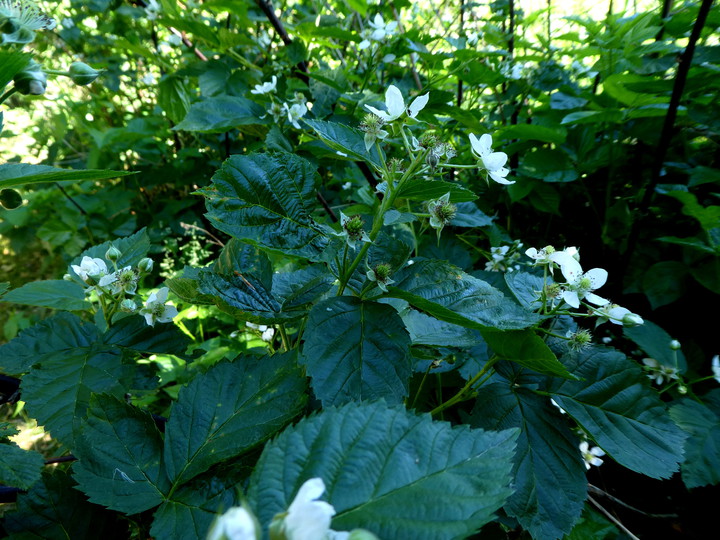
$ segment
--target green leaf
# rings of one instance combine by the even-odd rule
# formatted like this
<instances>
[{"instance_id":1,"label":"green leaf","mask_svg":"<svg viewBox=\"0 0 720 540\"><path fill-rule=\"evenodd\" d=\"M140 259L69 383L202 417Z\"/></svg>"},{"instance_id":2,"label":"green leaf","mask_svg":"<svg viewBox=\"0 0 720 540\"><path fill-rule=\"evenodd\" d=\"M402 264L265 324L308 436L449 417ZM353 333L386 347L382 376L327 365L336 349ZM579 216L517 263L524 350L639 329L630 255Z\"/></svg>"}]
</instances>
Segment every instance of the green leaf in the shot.
<instances>
[{"instance_id":1,"label":"green leaf","mask_svg":"<svg viewBox=\"0 0 720 540\"><path fill-rule=\"evenodd\" d=\"M151 354L171 354L183 357L190 342L188 336L181 332L177 326L170 324L157 325L153 327L148 325L144 317L137 315L131 315L116 322L102 337L104 343L130 349L139 352Z\"/></svg>"},{"instance_id":2,"label":"green leaf","mask_svg":"<svg viewBox=\"0 0 720 540\"><path fill-rule=\"evenodd\" d=\"M647 82L648 78L646 76L629 73L617 73L604 78L602 82L603 86L604 92L621 103L630 107L638 107L646 105L660 104L667 103L669 98L666 96L658 96L657 91L650 93L635 92L627 87L633 83L638 83Z\"/></svg>"},{"instance_id":3,"label":"green leaf","mask_svg":"<svg viewBox=\"0 0 720 540\"><path fill-rule=\"evenodd\" d=\"M450 201L454 203L472 201L478 198L472 191L457 184L438 180L426 180L418 179L414 181L406 182L398 192L397 197L420 201L428 201L440 198L449 192L450 194Z\"/></svg>"},{"instance_id":4,"label":"green leaf","mask_svg":"<svg viewBox=\"0 0 720 540\"><path fill-rule=\"evenodd\" d=\"M472 347L484 342L479 331L445 322L410 308L400 313L410 336L413 345L428 345L446 347Z\"/></svg>"},{"instance_id":5,"label":"green leaf","mask_svg":"<svg viewBox=\"0 0 720 540\"><path fill-rule=\"evenodd\" d=\"M581 518L563 540L585 540L589 539L598 540L618 540L619 531L612 523L586 505L583 511Z\"/></svg>"},{"instance_id":6,"label":"green leaf","mask_svg":"<svg viewBox=\"0 0 720 540\"><path fill-rule=\"evenodd\" d=\"M35 451L24 450L13 444L0 444L0 484L15 487L24 490L28 490L36 482L40 479L42 470L44 466L44 460L41 454Z\"/></svg>"},{"instance_id":7,"label":"green leaf","mask_svg":"<svg viewBox=\"0 0 720 540\"><path fill-rule=\"evenodd\" d=\"M647 377L636 363L629 360L620 352L597 347L585 352L565 355L562 360L580 380L576 381L552 379L548 388L556 402L570 415L609 456L625 467L654 478L666 478L679 469L685 435L671 420L658 394L651 388Z\"/></svg>"},{"instance_id":8,"label":"green leaf","mask_svg":"<svg viewBox=\"0 0 720 540\"><path fill-rule=\"evenodd\" d=\"M535 311L540 308L542 304L539 299L539 291L542 291L545 285L545 281L542 276L524 271L518 271L516 272L509 272L504 274L504 279L510 290L523 307L529 310Z\"/></svg>"},{"instance_id":9,"label":"green leaf","mask_svg":"<svg viewBox=\"0 0 720 540\"><path fill-rule=\"evenodd\" d=\"M267 113L260 105L248 99L240 97L223 95L203 99L204 100L191 105L184 119L172 129L204 133L222 133L244 125L253 125L266 124L267 120L259 118Z\"/></svg>"},{"instance_id":10,"label":"green leaf","mask_svg":"<svg viewBox=\"0 0 720 540\"><path fill-rule=\"evenodd\" d=\"M163 78L157 85L157 98L158 104L165 112L168 118L173 122L177 123L182 121L186 116L191 106L191 96L184 78L176 75L170 75Z\"/></svg>"},{"instance_id":11,"label":"green leaf","mask_svg":"<svg viewBox=\"0 0 720 540\"><path fill-rule=\"evenodd\" d=\"M714 397L706 405L687 398L682 400L670 408L670 417L689 435L684 447L685 453L685 459L681 466L682 479L688 489L720 483L720 393L717 389L712 391L710 395Z\"/></svg>"},{"instance_id":12,"label":"green leaf","mask_svg":"<svg viewBox=\"0 0 720 540\"><path fill-rule=\"evenodd\" d=\"M641 348L649 357L653 358L663 365L672 368L678 367L682 374L687 370L687 363L682 350L674 350L670 348L670 344L672 337L660 327L650 321L645 320L643 325L631 328L623 327L623 334Z\"/></svg>"},{"instance_id":13,"label":"green leaf","mask_svg":"<svg viewBox=\"0 0 720 540\"><path fill-rule=\"evenodd\" d=\"M412 266L406 266L394 276L396 283L389 288L389 296L404 299L415 307L441 320L469 328L483 329L522 329L536 324L540 319L538 315L527 311L482 280L473 277L445 261L421 259L416 259Z\"/></svg>"},{"instance_id":14,"label":"green leaf","mask_svg":"<svg viewBox=\"0 0 720 540\"><path fill-rule=\"evenodd\" d=\"M37 419L39 424L51 432L52 436L72 448L73 444L75 424L84 416L90 401L91 393L107 392L120 397L125 393L125 389L119 382L123 372L120 353L116 350L96 349L92 347L71 349L50 355L22 379L21 388L23 401L29 414Z\"/></svg>"},{"instance_id":15,"label":"green leaf","mask_svg":"<svg viewBox=\"0 0 720 540\"><path fill-rule=\"evenodd\" d=\"M531 369L539 373L571 379L575 378L559 360L542 339L532 330L499 331L482 331L483 337L492 350L500 357Z\"/></svg>"},{"instance_id":16,"label":"green leaf","mask_svg":"<svg viewBox=\"0 0 720 540\"><path fill-rule=\"evenodd\" d=\"M477 207L474 203L468 202L460 202L456 204L457 213L454 218L450 221L450 225L457 227L483 227L490 226L495 218L488 216Z\"/></svg>"},{"instance_id":17,"label":"green leaf","mask_svg":"<svg viewBox=\"0 0 720 540\"><path fill-rule=\"evenodd\" d=\"M92 305L85 300L83 287L73 282L62 280L48 280L44 281L37 281L28 283L5 294L0 301L71 311L89 309Z\"/></svg>"},{"instance_id":18,"label":"green leaf","mask_svg":"<svg viewBox=\"0 0 720 540\"><path fill-rule=\"evenodd\" d=\"M152 508L163 502L170 486L161 463L163 440L151 416L115 397L107 395L92 395L86 417L82 424L74 449L79 460L74 466L74 477L78 484L78 488L87 495L90 501L127 514L135 514Z\"/></svg>"},{"instance_id":19,"label":"green leaf","mask_svg":"<svg viewBox=\"0 0 720 540\"><path fill-rule=\"evenodd\" d=\"M252 275L261 281L265 289L270 290L273 284L273 268L271 263L265 252L255 246L240 241L232 237L229 242L223 248L218 258L212 266L212 271L217 274L231 275L237 271L243 274L248 274Z\"/></svg>"},{"instance_id":20,"label":"green leaf","mask_svg":"<svg viewBox=\"0 0 720 540\"><path fill-rule=\"evenodd\" d=\"M383 401L376 403L352 403L338 409L328 409L289 428L267 445L250 479L248 499L261 523L268 523L276 513L285 511L303 483L314 476L322 478L326 487L326 498L337 512L332 521L333 530L349 530L359 527L369 530L381 538L411 538L415 540L466 538L490 520L511 492L509 474L517 431L489 432L432 421L429 415L416 416L400 406L388 408Z\"/></svg>"},{"instance_id":21,"label":"green leaf","mask_svg":"<svg viewBox=\"0 0 720 540\"><path fill-rule=\"evenodd\" d=\"M263 285L258 279L251 275L220 275L203 270L199 274L199 294L212 297L215 304L221 310L236 318L246 320L258 324L271 324L291 319L296 316L291 313L283 313L281 305Z\"/></svg>"},{"instance_id":22,"label":"green leaf","mask_svg":"<svg viewBox=\"0 0 720 540\"><path fill-rule=\"evenodd\" d=\"M274 274L273 278L272 293L281 303L283 312L297 311L301 310L303 315L309 309L309 305L316 302L331 289L335 279L323 266L314 265L309 267L293 271Z\"/></svg>"},{"instance_id":23,"label":"green leaf","mask_svg":"<svg viewBox=\"0 0 720 540\"><path fill-rule=\"evenodd\" d=\"M213 177L213 185L198 191L206 197L207 217L216 228L234 237L262 248L304 258L319 259L328 241L319 225L310 217L315 205L315 168L307 161L293 154L279 152L267 154L235 155L226 160Z\"/></svg>"},{"instance_id":24,"label":"green leaf","mask_svg":"<svg viewBox=\"0 0 720 540\"><path fill-rule=\"evenodd\" d=\"M337 123L319 120L302 120L315 131L318 136L324 143L337 152L344 154L350 159L357 161L366 161L379 171L382 167L381 160L376 147L371 148L370 152L367 152L364 141L364 133L360 130Z\"/></svg>"},{"instance_id":25,"label":"green leaf","mask_svg":"<svg viewBox=\"0 0 720 540\"><path fill-rule=\"evenodd\" d=\"M0 346L0 371L8 375L19 375L30 370L32 365L41 362L55 354L59 354L88 346L97 340L99 335L95 326L81 321L77 316L67 313L60 313L39 323L23 331L10 342Z\"/></svg>"},{"instance_id":26,"label":"green leaf","mask_svg":"<svg viewBox=\"0 0 720 540\"><path fill-rule=\"evenodd\" d=\"M307 321L302 361L306 365L315 393L325 406L344 403L348 401L384 398L393 404L401 402L408 393L408 381L412 372L412 364L409 352L410 338L399 315L391 306L374 302L364 302L355 297L334 297L321 302L312 308Z\"/></svg>"},{"instance_id":27,"label":"green leaf","mask_svg":"<svg viewBox=\"0 0 720 540\"><path fill-rule=\"evenodd\" d=\"M623 111L616 109L606 109L602 110L582 111L573 112L567 115L560 122L561 125L572 124L598 124L607 123L612 124L622 122L624 118Z\"/></svg>"},{"instance_id":28,"label":"green leaf","mask_svg":"<svg viewBox=\"0 0 720 540\"><path fill-rule=\"evenodd\" d=\"M15 75L26 68L32 58L32 54L16 49L14 50L6 50L0 51L0 93L4 92L4 89L7 84L12 81Z\"/></svg>"},{"instance_id":29,"label":"green leaf","mask_svg":"<svg viewBox=\"0 0 720 540\"><path fill-rule=\"evenodd\" d=\"M196 478L190 482L181 486L173 492L169 499L161 505L155 513L150 533L153 539L160 540L195 540L205 538L214 519L221 513L238 504L236 497L241 480L228 476L226 472L221 479L210 475L204 475Z\"/></svg>"},{"instance_id":30,"label":"green leaf","mask_svg":"<svg viewBox=\"0 0 720 540\"><path fill-rule=\"evenodd\" d=\"M165 445L165 468L168 476L174 484L183 483L206 471L212 465L237 456L265 441L293 419L305 405L306 380L297 365L294 352L259 358L240 356L232 362L224 362L216 365L202 375L197 376L187 387L182 389L172 409L166 430Z\"/></svg>"},{"instance_id":31,"label":"green leaf","mask_svg":"<svg viewBox=\"0 0 720 540\"><path fill-rule=\"evenodd\" d=\"M18 495L16 511L5 513L3 527L16 539L53 539L96 540L101 537L105 540L124 539L128 538L127 524L115 514L89 502L83 494L73 488L74 484L68 474L57 467L48 472L44 472L40 481L35 483L29 491Z\"/></svg>"},{"instance_id":32,"label":"green leaf","mask_svg":"<svg viewBox=\"0 0 720 540\"><path fill-rule=\"evenodd\" d=\"M653 265L644 272L641 279L643 293L646 295L653 309L673 303L684 295L685 291L685 287L683 282L688 273L688 269L685 264L678 261L661 261Z\"/></svg>"},{"instance_id":33,"label":"green leaf","mask_svg":"<svg viewBox=\"0 0 720 540\"><path fill-rule=\"evenodd\" d=\"M517 442L516 461L513 469L514 491L505 506L506 512L517 519L534 537L551 540L558 538L569 532L581 514L586 493L585 469L578 446L578 441L547 398L537 395L525 388L513 386L509 381L485 385L480 389L477 401L469 419L471 425L493 430L515 428L521 429Z\"/></svg>"},{"instance_id":34,"label":"green leaf","mask_svg":"<svg viewBox=\"0 0 720 540\"><path fill-rule=\"evenodd\" d=\"M105 242L87 249L72 261L71 265L79 265L83 257L99 258L105 261L109 271L114 267L109 260L105 259L105 254L111 245L120 250L121 255L116 262L118 268L123 268L127 266L136 266L142 258L146 257L150 249L150 239L145 228L129 236Z\"/></svg>"},{"instance_id":35,"label":"green leaf","mask_svg":"<svg viewBox=\"0 0 720 540\"><path fill-rule=\"evenodd\" d=\"M46 182L67 181L100 180L112 179L137 173L126 171L98 170L75 170L63 169L42 165L15 163L0 164L0 188L6 188Z\"/></svg>"},{"instance_id":36,"label":"green leaf","mask_svg":"<svg viewBox=\"0 0 720 540\"><path fill-rule=\"evenodd\" d=\"M528 140L534 140L559 145L565 142L567 135L567 129L558 126L554 128L531 124L517 124L502 128L493 136L498 140L503 140L508 141L513 139Z\"/></svg>"}]
</instances>

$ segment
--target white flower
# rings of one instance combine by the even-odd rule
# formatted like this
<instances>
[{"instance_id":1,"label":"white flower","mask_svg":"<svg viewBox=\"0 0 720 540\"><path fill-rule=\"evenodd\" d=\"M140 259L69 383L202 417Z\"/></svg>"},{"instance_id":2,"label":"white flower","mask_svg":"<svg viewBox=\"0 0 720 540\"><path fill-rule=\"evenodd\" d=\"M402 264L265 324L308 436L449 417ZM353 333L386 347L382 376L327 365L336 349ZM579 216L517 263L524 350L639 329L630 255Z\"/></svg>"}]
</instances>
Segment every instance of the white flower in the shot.
<instances>
[{"instance_id":1,"label":"white flower","mask_svg":"<svg viewBox=\"0 0 720 540\"><path fill-rule=\"evenodd\" d=\"M96 281L104 276L108 273L107 267L105 261L101 259L84 256L80 265L71 265L71 267L77 276L81 278L84 282L88 283L88 277L92 278Z\"/></svg>"},{"instance_id":2,"label":"white flower","mask_svg":"<svg viewBox=\"0 0 720 540\"><path fill-rule=\"evenodd\" d=\"M674 367L670 367L663 365L654 358L646 358L642 360L648 372L647 376L654 382L659 385L663 384L665 379L671 380L675 380L679 378L678 370Z\"/></svg>"},{"instance_id":3,"label":"white flower","mask_svg":"<svg viewBox=\"0 0 720 540\"><path fill-rule=\"evenodd\" d=\"M232 507L222 515L217 518L211 527L207 535L206 540L259 540L261 533L255 519L252 514L242 507Z\"/></svg>"},{"instance_id":4,"label":"white flower","mask_svg":"<svg viewBox=\"0 0 720 540\"><path fill-rule=\"evenodd\" d=\"M376 41L381 41L383 40L394 32L398 25L396 21L385 22L381 14L376 14L374 20L368 22L369 26L374 29L370 35L370 38Z\"/></svg>"},{"instance_id":5,"label":"white flower","mask_svg":"<svg viewBox=\"0 0 720 540\"><path fill-rule=\"evenodd\" d=\"M603 306L609 303L609 301L594 294L591 291L598 289L607 281L608 274L606 270L599 268L595 268L583 273L582 269L579 263L573 256L566 252L556 252L550 255L550 259L560 265L561 271L566 280L563 292L562 297L571 307L578 308L582 299L599 306Z\"/></svg>"},{"instance_id":6,"label":"white flower","mask_svg":"<svg viewBox=\"0 0 720 540\"><path fill-rule=\"evenodd\" d=\"M33 41L35 36L35 31L44 29L51 30L56 27L56 21L42 13L33 0L0 0L0 18L3 22L4 28L4 32L0 34L0 43L29 43Z\"/></svg>"},{"instance_id":7,"label":"white flower","mask_svg":"<svg viewBox=\"0 0 720 540\"><path fill-rule=\"evenodd\" d=\"M720 382L720 355L716 355L712 358L711 363L711 368L715 379L719 384Z\"/></svg>"},{"instance_id":8,"label":"white flower","mask_svg":"<svg viewBox=\"0 0 720 540\"><path fill-rule=\"evenodd\" d=\"M550 401L552 405L558 409L561 414L567 414L565 410L553 399L551 397Z\"/></svg>"},{"instance_id":9,"label":"white flower","mask_svg":"<svg viewBox=\"0 0 720 540\"><path fill-rule=\"evenodd\" d=\"M324 540L330 532L331 519L336 513L332 505L326 502L317 500L325 492L325 486L322 478L312 478L303 484L289 507L284 522L284 532L287 540Z\"/></svg>"},{"instance_id":10,"label":"white flower","mask_svg":"<svg viewBox=\"0 0 720 540\"><path fill-rule=\"evenodd\" d=\"M288 107L287 102L282 105L284 110L287 114L288 120L295 128L300 129L301 127L298 121L301 118L308 112L307 106L303 103L298 103L291 105L293 106Z\"/></svg>"},{"instance_id":11,"label":"white flower","mask_svg":"<svg viewBox=\"0 0 720 540\"><path fill-rule=\"evenodd\" d=\"M598 466L602 465L603 461L600 457L605 455L605 453L601 448L597 447L589 448L589 443L586 441L582 441L579 446L587 470L589 470L591 466Z\"/></svg>"},{"instance_id":12,"label":"white flower","mask_svg":"<svg viewBox=\"0 0 720 540\"><path fill-rule=\"evenodd\" d=\"M399 118L406 111L404 99L399 89L395 85L390 85L387 90L385 96L385 103L387 112L379 110L369 105L364 105L368 110L386 122L391 122ZM420 111L425 107L429 99L429 92L415 98L408 108L407 113L411 118L415 118Z\"/></svg>"},{"instance_id":13,"label":"white flower","mask_svg":"<svg viewBox=\"0 0 720 540\"><path fill-rule=\"evenodd\" d=\"M150 294L146 302L144 307L140 310L140 314L144 316L148 325L154 326L155 322L163 322L161 323L171 322L174 317L178 315L178 311L174 306L164 304L166 303L169 290L166 286L155 292Z\"/></svg>"},{"instance_id":14,"label":"white flower","mask_svg":"<svg viewBox=\"0 0 720 540\"><path fill-rule=\"evenodd\" d=\"M474 134L470 134L469 136L473 153L482 163L489 176L496 182L501 184L508 185L516 182L510 181L505 178L510 171L504 166L508 158L507 154L503 152L492 152L492 136L488 134L484 134L478 139Z\"/></svg>"},{"instance_id":15,"label":"white flower","mask_svg":"<svg viewBox=\"0 0 720 540\"><path fill-rule=\"evenodd\" d=\"M129 265L127 267L102 277L98 284L101 288L112 284L112 294L116 295L123 291L129 294L135 294L137 287L138 275Z\"/></svg>"},{"instance_id":16,"label":"white flower","mask_svg":"<svg viewBox=\"0 0 720 540\"><path fill-rule=\"evenodd\" d=\"M476 32L468 32L466 35L467 43L469 46L473 46L477 45L479 38L479 34Z\"/></svg>"},{"instance_id":17,"label":"white flower","mask_svg":"<svg viewBox=\"0 0 720 540\"><path fill-rule=\"evenodd\" d=\"M255 85L253 90L251 90L251 94L257 94L257 95L270 93L275 92L276 88L277 81L277 77L273 74L271 82L267 82L262 84Z\"/></svg>"}]
</instances>

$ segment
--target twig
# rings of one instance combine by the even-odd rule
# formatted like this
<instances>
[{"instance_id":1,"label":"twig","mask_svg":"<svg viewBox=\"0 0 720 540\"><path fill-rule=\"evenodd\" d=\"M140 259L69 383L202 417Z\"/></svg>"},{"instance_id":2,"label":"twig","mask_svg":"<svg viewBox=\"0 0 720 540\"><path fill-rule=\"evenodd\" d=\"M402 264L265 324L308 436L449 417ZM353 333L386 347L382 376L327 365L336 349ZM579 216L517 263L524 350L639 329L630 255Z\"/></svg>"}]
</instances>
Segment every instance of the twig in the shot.
<instances>
[{"instance_id":1,"label":"twig","mask_svg":"<svg viewBox=\"0 0 720 540\"><path fill-rule=\"evenodd\" d=\"M60 190L65 197L84 215L87 216L87 212L71 197L59 183L55 182L56 187Z\"/></svg>"},{"instance_id":2,"label":"twig","mask_svg":"<svg viewBox=\"0 0 720 540\"><path fill-rule=\"evenodd\" d=\"M225 245L223 242L207 230L196 225L183 222L180 222L181 227L187 230L192 229L197 230L204 233L214 240L213 244L214 243L220 247L224 247Z\"/></svg>"},{"instance_id":3,"label":"twig","mask_svg":"<svg viewBox=\"0 0 720 540\"><path fill-rule=\"evenodd\" d=\"M209 59L200 51L199 51L187 37L185 31L181 32L173 27L168 27L169 31L180 38L184 45L191 49L196 56L201 60L205 62Z\"/></svg>"},{"instance_id":4,"label":"twig","mask_svg":"<svg viewBox=\"0 0 720 540\"><path fill-rule=\"evenodd\" d=\"M70 455L54 458L52 458L45 460L44 464L47 465L55 464L60 463L76 461L78 458L71 454Z\"/></svg>"},{"instance_id":5,"label":"twig","mask_svg":"<svg viewBox=\"0 0 720 540\"><path fill-rule=\"evenodd\" d=\"M633 540L640 540L639 538L626 528L623 524L596 501L592 497L588 496L588 501L594 506L608 519L614 524L623 532L629 536Z\"/></svg>"},{"instance_id":6,"label":"twig","mask_svg":"<svg viewBox=\"0 0 720 540\"><path fill-rule=\"evenodd\" d=\"M337 222L338 220L337 216L329 205L327 201L320 192L317 192L316 195L317 198L330 217L333 222Z\"/></svg>"},{"instance_id":7,"label":"twig","mask_svg":"<svg viewBox=\"0 0 720 540\"><path fill-rule=\"evenodd\" d=\"M593 493L604 497L627 509L651 518L668 519L678 518L678 514L661 514L649 513L634 507L595 486L591 484L588 484L588 490Z\"/></svg>"},{"instance_id":8,"label":"twig","mask_svg":"<svg viewBox=\"0 0 720 540\"><path fill-rule=\"evenodd\" d=\"M280 20L279 20L270 4L264 0L256 0L254 1L266 16L286 46L290 45L292 41ZM303 82L308 83L310 79L306 76L309 71L306 62L301 60L297 65L297 66L302 73L296 74Z\"/></svg>"}]
</instances>

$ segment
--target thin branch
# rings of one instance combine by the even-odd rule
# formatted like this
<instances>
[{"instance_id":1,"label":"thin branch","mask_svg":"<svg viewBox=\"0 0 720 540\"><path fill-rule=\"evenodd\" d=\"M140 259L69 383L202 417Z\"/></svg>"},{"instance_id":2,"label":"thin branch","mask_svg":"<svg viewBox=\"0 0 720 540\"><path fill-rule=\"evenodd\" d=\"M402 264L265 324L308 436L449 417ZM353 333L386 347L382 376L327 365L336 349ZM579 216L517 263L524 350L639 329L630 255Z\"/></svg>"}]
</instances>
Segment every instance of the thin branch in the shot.
<instances>
[{"instance_id":1,"label":"thin branch","mask_svg":"<svg viewBox=\"0 0 720 540\"><path fill-rule=\"evenodd\" d=\"M266 16L275 30L278 34L285 45L287 46L291 44L292 40L289 36L282 23L278 18L269 2L262 0L256 0L254 1ZM309 72L308 67L305 61L301 61L296 65L302 73L296 75L307 84L309 81L307 74Z\"/></svg>"},{"instance_id":2,"label":"thin branch","mask_svg":"<svg viewBox=\"0 0 720 540\"><path fill-rule=\"evenodd\" d=\"M634 507L595 486L591 484L588 484L588 489L591 493L599 495L609 499L613 502L627 509L651 518L666 519L670 519L679 518L678 514L661 514L649 513Z\"/></svg>"},{"instance_id":3,"label":"thin branch","mask_svg":"<svg viewBox=\"0 0 720 540\"><path fill-rule=\"evenodd\" d=\"M208 61L208 58L200 51L199 51L187 37L185 31L181 32L173 27L168 27L169 31L175 35L181 38L181 40L186 47L190 48L193 52L200 60L204 61Z\"/></svg>"},{"instance_id":4,"label":"thin branch","mask_svg":"<svg viewBox=\"0 0 720 540\"><path fill-rule=\"evenodd\" d=\"M330 217L333 222L338 222L338 218L332 209L329 205L327 201L319 191L315 194L317 198Z\"/></svg>"},{"instance_id":5,"label":"thin branch","mask_svg":"<svg viewBox=\"0 0 720 540\"><path fill-rule=\"evenodd\" d=\"M592 497L588 496L588 501L594 506L609 520L614 524L623 532L629 536L633 540L640 540L639 538L626 528L623 524L596 501Z\"/></svg>"},{"instance_id":6,"label":"thin branch","mask_svg":"<svg viewBox=\"0 0 720 540\"><path fill-rule=\"evenodd\" d=\"M186 230L194 229L204 233L214 240L214 242L211 242L221 247L225 246L224 242L223 242L207 230L196 225L183 222L180 222L181 227L182 227Z\"/></svg>"}]
</instances>

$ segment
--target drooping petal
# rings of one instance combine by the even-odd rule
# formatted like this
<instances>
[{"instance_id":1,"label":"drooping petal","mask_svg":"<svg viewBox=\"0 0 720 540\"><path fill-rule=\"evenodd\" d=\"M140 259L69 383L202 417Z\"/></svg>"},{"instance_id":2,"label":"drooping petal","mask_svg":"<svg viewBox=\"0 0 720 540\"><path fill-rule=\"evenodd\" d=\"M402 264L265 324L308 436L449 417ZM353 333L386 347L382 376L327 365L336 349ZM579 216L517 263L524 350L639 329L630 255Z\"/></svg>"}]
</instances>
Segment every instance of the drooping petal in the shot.
<instances>
[{"instance_id":1,"label":"drooping petal","mask_svg":"<svg viewBox=\"0 0 720 540\"><path fill-rule=\"evenodd\" d=\"M417 97L411 104L408 109L408 115L414 119L420 111L426 106L429 100L429 93L425 94Z\"/></svg>"},{"instance_id":2,"label":"drooping petal","mask_svg":"<svg viewBox=\"0 0 720 540\"><path fill-rule=\"evenodd\" d=\"M603 306L609 304L609 300L603 298L591 292L587 292L584 297L584 299L591 303L599 306Z\"/></svg>"},{"instance_id":3,"label":"drooping petal","mask_svg":"<svg viewBox=\"0 0 720 540\"><path fill-rule=\"evenodd\" d=\"M506 185L514 184L515 181L506 180L505 176L509 173L509 169L503 167L497 170L493 170L487 171L492 180L498 183Z\"/></svg>"},{"instance_id":4,"label":"drooping petal","mask_svg":"<svg viewBox=\"0 0 720 540\"><path fill-rule=\"evenodd\" d=\"M468 135L470 140L472 151L479 159L482 155L482 146L479 139L472 133Z\"/></svg>"}]
</instances>

